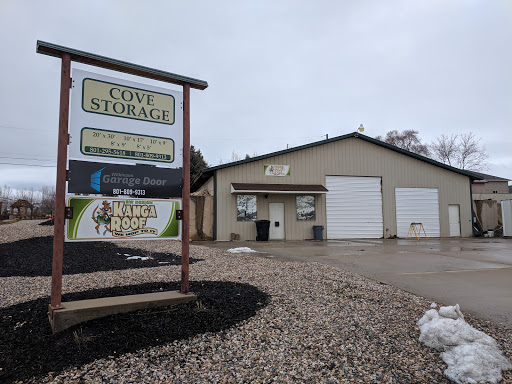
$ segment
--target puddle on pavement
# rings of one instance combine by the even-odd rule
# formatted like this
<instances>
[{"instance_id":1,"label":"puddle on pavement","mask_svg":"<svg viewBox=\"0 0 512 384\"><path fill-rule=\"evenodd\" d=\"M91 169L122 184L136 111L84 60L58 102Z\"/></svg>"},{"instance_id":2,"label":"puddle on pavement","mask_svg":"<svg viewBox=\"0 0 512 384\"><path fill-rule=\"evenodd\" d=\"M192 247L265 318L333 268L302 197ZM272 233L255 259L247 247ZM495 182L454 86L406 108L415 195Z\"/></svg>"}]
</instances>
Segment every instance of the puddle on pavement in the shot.
<instances>
[{"instance_id":1,"label":"puddle on pavement","mask_svg":"<svg viewBox=\"0 0 512 384\"><path fill-rule=\"evenodd\" d=\"M328 241L327 242L327 246L334 247L361 247L363 248L369 246L374 246L381 245L373 242L362 242L342 241L330 240Z\"/></svg>"}]
</instances>

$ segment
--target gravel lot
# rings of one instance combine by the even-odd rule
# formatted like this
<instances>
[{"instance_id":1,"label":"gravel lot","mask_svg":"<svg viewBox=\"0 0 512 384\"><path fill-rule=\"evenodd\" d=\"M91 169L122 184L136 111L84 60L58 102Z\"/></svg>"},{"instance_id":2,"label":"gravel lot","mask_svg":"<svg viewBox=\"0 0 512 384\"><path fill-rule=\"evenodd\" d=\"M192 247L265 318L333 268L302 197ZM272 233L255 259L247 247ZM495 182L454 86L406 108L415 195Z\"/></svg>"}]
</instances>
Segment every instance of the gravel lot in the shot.
<instances>
[{"instance_id":1,"label":"gravel lot","mask_svg":"<svg viewBox=\"0 0 512 384\"><path fill-rule=\"evenodd\" d=\"M72 329L66 333L51 335L44 315L50 291L51 277L19 273L0 278L0 315L2 322L10 327L0 332L0 381L46 383L346 383L363 382L404 383L448 383L442 372L446 368L437 351L418 343L419 331L415 323L432 304L426 299L339 269L315 263L282 263L255 254L230 254L192 243L189 255L198 261L190 265L191 289L198 294L201 303L100 319ZM123 287L122 293L176 288L180 277L180 265L151 265L127 269L103 270L91 273L80 273L76 270L63 278L63 293L70 298L115 294ZM10 242L53 235L53 226L39 226L40 221L25 221L0 226L0 245L5 249ZM125 249L132 249L134 254L181 254L180 243L171 241L133 241L114 244ZM465 315L469 324L495 338L506 356L512 360L512 332L493 324ZM22 348L37 341L38 347L49 346L46 355L30 366L22 360L13 365L11 348ZM504 372L504 383L512 383L512 371ZM25 328L23 335L33 335L23 340L13 336ZM35 318L28 315L34 311L39 311ZM23 324L23 316L33 319ZM65 362L51 365L52 360ZM161 332L164 325L170 332Z\"/></svg>"}]
</instances>

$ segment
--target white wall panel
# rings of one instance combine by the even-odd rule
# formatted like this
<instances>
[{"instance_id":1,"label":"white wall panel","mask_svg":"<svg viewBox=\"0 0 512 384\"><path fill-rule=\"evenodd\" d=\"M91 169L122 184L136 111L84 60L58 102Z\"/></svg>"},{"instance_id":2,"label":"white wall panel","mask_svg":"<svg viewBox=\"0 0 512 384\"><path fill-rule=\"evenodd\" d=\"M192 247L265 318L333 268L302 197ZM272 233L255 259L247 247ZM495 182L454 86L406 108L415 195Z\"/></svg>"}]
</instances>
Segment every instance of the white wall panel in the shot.
<instances>
[{"instance_id":1,"label":"white wall panel","mask_svg":"<svg viewBox=\"0 0 512 384\"><path fill-rule=\"evenodd\" d=\"M512 236L512 200L502 200L501 203L502 210L503 230L503 236Z\"/></svg>"}]
</instances>

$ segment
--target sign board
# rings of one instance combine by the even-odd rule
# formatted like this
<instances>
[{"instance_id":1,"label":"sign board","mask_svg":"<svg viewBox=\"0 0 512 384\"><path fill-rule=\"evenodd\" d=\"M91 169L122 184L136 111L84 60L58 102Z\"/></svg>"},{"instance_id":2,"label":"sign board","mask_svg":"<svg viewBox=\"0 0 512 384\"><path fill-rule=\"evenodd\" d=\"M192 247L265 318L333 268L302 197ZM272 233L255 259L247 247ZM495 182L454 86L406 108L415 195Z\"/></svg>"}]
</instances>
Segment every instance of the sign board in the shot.
<instances>
[{"instance_id":1,"label":"sign board","mask_svg":"<svg viewBox=\"0 0 512 384\"><path fill-rule=\"evenodd\" d=\"M120 195L133 195L139 197L150 198L157 198L182 197L182 169L161 168L152 166L140 165L127 165L69 160L68 192L72 193L89 194Z\"/></svg>"},{"instance_id":2,"label":"sign board","mask_svg":"<svg viewBox=\"0 0 512 384\"><path fill-rule=\"evenodd\" d=\"M69 130L70 134L69 159L87 161L93 161L100 155L103 162L130 164L140 163L158 165L163 163L173 168L182 168L183 116L183 94L177 91L164 89L145 84L141 84L75 69L72 73L72 83Z\"/></svg>"},{"instance_id":3,"label":"sign board","mask_svg":"<svg viewBox=\"0 0 512 384\"><path fill-rule=\"evenodd\" d=\"M114 158L129 159L138 161L151 160L164 163L173 163L175 159L174 148L174 141L171 139L152 136L132 134L85 127L81 129L80 138L80 150L82 154L90 156L96 156Z\"/></svg>"},{"instance_id":4,"label":"sign board","mask_svg":"<svg viewBox=\"0 0 512 384\"><path fill-rule=\"evenodd\" d=\"M264 165L264 172L265 176L290 176L290 165Z\"/></svg>"},{"instance_id":5,"label":"sign board","mask_svg":"<svg viewBox=\"0 0 512 384\"><path fill-rule=\"evenodd\" d=\"M87 112L153 122L172 125L175 118L175 99L172 95L124 86L118 83L111 83L90 78L84 78L82 86L82 109Z\"/></svg>"},{"instance_id":6,"label":"sign board","mask_svg":"<svg viewBox=\"0 0 512 384\"><path fill-rule=\"evenodd\" d=\"M73 218L66 220L65 241L104 241L138 239L144 240L163 239L181 239L181 232L179 222L176 217L176 211L181 209L181 200L164 200L152 199L80 197L69 196L67 200L67 206L73 208Z\"/></svg>"}]
</instances>

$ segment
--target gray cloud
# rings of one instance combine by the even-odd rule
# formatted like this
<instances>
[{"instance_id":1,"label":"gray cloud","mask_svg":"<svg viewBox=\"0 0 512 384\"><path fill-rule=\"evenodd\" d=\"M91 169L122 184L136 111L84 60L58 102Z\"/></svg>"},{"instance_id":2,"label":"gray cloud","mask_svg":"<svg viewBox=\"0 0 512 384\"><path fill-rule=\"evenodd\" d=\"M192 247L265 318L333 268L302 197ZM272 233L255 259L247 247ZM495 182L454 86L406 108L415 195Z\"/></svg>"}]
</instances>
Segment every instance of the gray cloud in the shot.
<instances>
[{"instance_id":1,"label":"gray cloud","mask_svg":"<svg viewBox=\"0 0 512 384\"><path fill-rule=\"evenodd\" d=\"M392 129L417 129L426 143L443 133L462 133L472 131L481 137L491 156L490 173L512 179L512 160L509 154L512 94L512 17L508 1L481 2L455 1L404 1L313 2L291 1L240 2L232 1L159 2L111 1L65 2L9 1L0 3L0 31L5 38L0 41L1 90L0 95L0 157L15 153L40 160L55 158L59 100L60 60L34 53L38 39L209 81L209 89L192 92L192 143L201 149L210 164L229 160L233 151L240 155L269 152L321 139L327 133L331 137L352 132L363 122L369 136L381 135ZM0 184L18 184L28 181L39 184L51 184L55 174L40 167L37 171L0 164Z\"/></svg>"}]
</instances>

